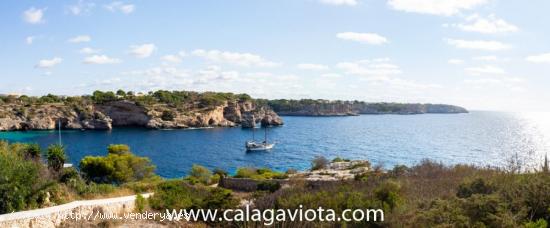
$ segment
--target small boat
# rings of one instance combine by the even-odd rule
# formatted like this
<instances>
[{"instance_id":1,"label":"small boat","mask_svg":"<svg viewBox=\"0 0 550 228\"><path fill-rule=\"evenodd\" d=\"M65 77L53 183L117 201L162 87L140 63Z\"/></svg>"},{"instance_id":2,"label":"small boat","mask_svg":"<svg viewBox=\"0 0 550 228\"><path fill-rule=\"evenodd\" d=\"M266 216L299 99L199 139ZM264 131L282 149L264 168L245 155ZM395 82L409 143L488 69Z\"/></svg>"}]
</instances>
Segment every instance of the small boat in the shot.
<instances>
[{"instance_id":1,"label":"small boat","mask_svg":"<svg viewBox=\"0 0 550 228\"><path fill-rule=\"evenodd\" d=\"M265 127L265 137L263 142L259 142L255 141L255 128L253 128L253 139L246 142L245 145L247 151L265 151L270 150L276 145L273 143L269 143L267 139L268 127Z\"/></svg>"}]
</instances>

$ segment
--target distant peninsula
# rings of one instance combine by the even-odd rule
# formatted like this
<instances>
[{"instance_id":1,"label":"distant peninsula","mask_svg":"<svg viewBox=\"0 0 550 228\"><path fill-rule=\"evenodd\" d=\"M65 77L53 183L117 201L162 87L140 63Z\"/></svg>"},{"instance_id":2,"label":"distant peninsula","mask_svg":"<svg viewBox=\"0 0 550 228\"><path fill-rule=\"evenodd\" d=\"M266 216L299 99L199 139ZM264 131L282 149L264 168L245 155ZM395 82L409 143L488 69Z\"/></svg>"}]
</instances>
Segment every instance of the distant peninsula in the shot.
<instances>
[{"instance_id":1,"label":"distant peninsula","mask_svg":"<svg viewBox=\"0 0 550 228\"><path fill-rule=\"evenodd\" d=\"M283 119L279 116L350 116L364 114L413 114L436 113L467 113L466 109L457 106L433 104L368 103L356 101L300 100L277 100L255 99L246 94L239 94L215 92L170 91L161 90L147 93L137 93L119 90L115 92L95 91L92 95L76 96L59 96L50 94L39 97L20 95L0 95L0 131L31 130L50 130L60 128L65 129L100 130L109 130L115 127L140 127L152 129L172 129L218 127L231 127L238 126L249 128L259 124L263 126L276 126L283 125Z\"/></svg>"},{"instance_id":2,"label":"distant peninsula","mask_svg":"<svg viewBox=\"0 0 550 228\"><path fill-rule=\"evenodd\" d=\"M360 101L340 101L318 100L305 99L299 100L290 100L280 99L278 100L261 100L261 102L272 108L276 113L282 116L351 116L365 114L398 114L402 115L421 114L427 114L431 113L436 114L446 114L469 113L466 109L458 106L442 104L430 104L408 103L387 103L383 102L377 103L371 103Z\"/></svg>"}]
</instances>

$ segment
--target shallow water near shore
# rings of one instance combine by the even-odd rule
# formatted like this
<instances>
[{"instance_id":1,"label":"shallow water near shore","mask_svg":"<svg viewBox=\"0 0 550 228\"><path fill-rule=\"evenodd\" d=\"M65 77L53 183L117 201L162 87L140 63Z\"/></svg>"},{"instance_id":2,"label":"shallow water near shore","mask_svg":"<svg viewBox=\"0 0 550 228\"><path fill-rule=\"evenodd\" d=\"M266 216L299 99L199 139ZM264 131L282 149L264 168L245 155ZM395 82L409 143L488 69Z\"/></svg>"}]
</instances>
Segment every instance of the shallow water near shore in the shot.
<instances>
[{"instance_id":1,"label":"shallow water near shore","mask_svg":"<svg viewBox=\"0 0 550 228\"><path fill-rule=\"evenodd\" d=\"M62 140L71 162L77 165L81 158L87 155L105 155L107 145L116 143L129 144L135 154L149 157L157 167L157 173L164 177L174 178L184 176L193 164L199 164L211 168L221 168L233 172L235 168L244 166L267 167L283 171L289 168L308 169L312 158L317 155L333 158L337 156L354 159L367 159L376 164L383 164L387 169L397 164L413 165L426 158L449 164L465 163L479 165L504 166L517 153L525 164L532 167L541 165L545 155L550 149L550 122L547 113L511 113L474 111L468 114L385 115L367 115L348 117L283 117L286 125L269 129L269 139L278 143L272 151L247 153L244 149L244 142L252 137L251 129L231 128L220 128L173 130L151 130L135 128L118 128L111 131L62 131ZM0 139L16 142L37 142L43 146L58 142L58 133L54 131L31 131L29 132L0 132ZM256 138L263 138L263 129L257 129Z\"/></svg>"}]
</instances>

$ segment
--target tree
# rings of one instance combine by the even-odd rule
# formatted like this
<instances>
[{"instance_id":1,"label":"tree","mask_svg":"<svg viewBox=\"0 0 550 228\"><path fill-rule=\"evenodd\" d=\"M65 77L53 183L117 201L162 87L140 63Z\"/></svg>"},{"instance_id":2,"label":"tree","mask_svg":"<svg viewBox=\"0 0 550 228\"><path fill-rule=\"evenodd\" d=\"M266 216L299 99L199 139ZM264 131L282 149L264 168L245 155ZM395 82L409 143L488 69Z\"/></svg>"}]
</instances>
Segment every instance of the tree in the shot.
<instances>
[{"instance_id":1,"label":"tree","mask_svg":"<svg viewBox=\"0 0 550 228\"><path fill-rule=\"evenodd\" d=\"M49 168L57 172L61 171L66 160L65 148L61 145L60 144L56 144L48 147L46 156L48 165Z\"/></svg>"},{"instance_id":2,"label":"tree","mask_svg":"<svg viewBox=\"0 0 550 228\"><path fill-rule=\"evenodd\" d=\"M126 97L126 92L124 90L120 89L118 91L117 89L116 95L123 98Z\"/></svg>"}]
</instances>

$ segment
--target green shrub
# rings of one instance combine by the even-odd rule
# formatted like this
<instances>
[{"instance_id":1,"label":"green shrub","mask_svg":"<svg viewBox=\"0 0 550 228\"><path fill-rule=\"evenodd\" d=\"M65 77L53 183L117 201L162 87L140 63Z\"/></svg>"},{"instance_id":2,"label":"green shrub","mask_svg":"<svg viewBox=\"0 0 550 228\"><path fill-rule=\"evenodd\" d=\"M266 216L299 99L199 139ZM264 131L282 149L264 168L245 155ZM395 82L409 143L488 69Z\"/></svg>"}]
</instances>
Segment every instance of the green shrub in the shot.
<instances>
[{"instance_id":1,"label":"green shrub","mask_svg":"<svg viewBox=\"0 0 550 228\"><path fill-rule=\"evenodd\" d=\"M173 111L169 110L164 110L166 111L163 111L161 115L161 119L164 121L173 121L175 119L176 115Z\"/></svg>"},{"instance_id":2,"label":"green shrub","mask_svg":"<svg viewBox=\"0 0 550 228\"><path fill-rule=\"evenodd\" d=\"M548 227L548 223L547 221L543 219L539 219L539 220L526 223L524 227L527 228L546 228Z\"/></svg>"},{"instance_id":3,"label":"green shrub","mask_svg":"<svg viewBox=\"0 0 550 228\"><path fill-rule=\"evenodd\" d=\"M153 176L155 167L148 158L136 156L130 152L119 154L121 146L116 146L117 149L115 153L110 153L106 156L87 156L82 159L80 163L80 169L84 177L97 183L103 183L120 184L128 182L142 180Z\"/></svg>"},{"instance_id":4,"label":"green shrub","mask_svg":"<svg viewBox=\"0 0 550 228\"><path fill-rule=\"evenodd\" d=\"M348 162L351 160L347 159L344 159L340 157L337 157L333 159L332 162Z\"/></svg>"},{"instance_id":5,"label":"green shrub","mask_svg":"<svg viewBox=\"0 0 550 228\"><path fill-rule=\"evenodd\" d=\"M205 167L198 165L194 164L191 169L189 176L190 177L197 181L197 182L205 185L209 184L212 177L212 172Z\"/></svg>"},{"instance_id":6,"label":"green shrub","mask_svg":"<svg viewBox=\"0 0 550 228\"><path fill-rule=\"evenodd\" d=\"M42 165L35 162L25 160L12 151L4 151L0 150L0 214L9 213L16 211L28 209L40 206L39 198L43 194L43 190L48 186L50 181L48 179L41 176L42 169Z\"/></svg>"},{"instance_id":7,"label":"green shrub","mask_svg":"<svg viewBox=\"0 0 550 228\"><path fill-rule=\"evenodd\" d=\"M284 179L288 178L288 175L284 173L274 171L267 168L261 168L259 169L247 167L242 167L238 168L236 173L235 178L249 178L257 180L276 179Z\"/></svg>"},{"instance_id":8,"label":"green shrub","mask_svg":"<svg viewBox=\"0 0 550 228\"><path fill-rule=\"evenodd\" d=\"M155 191L154 195L150 197L149 202L151 207L158 210L175 209L197 209L201 208L206 209L213 209L232 208L236 207L237 202L233 197L231 191L223 188L212 188L204 186L194 186L188 184L182 180L169 180L159 184Z\"/></svg>"},{"instance_id":9,"label":"green shrub","mask_svg":"<svg viewBox=\"0 0 550 228\"><path fill-rule=\"evenodd\" d=\"M478 178L471 182L463 183L459 186L457 193L457 197L462 198L466 198L471 196L474 194L490 194L494 191L493 190L494 187L486 183L483 179L479 178Z\"/></svg>"},{"instance_id":10,"label":"green shrub","mask_svg":"<svg viewBox=\"0 0 550 228\"><path fill-rule=\"evenodd\" d=\"M141 194L137 194L136 196L135 203L135 210L140 213L143 212L144 212L146 205L147 201L145 199Z\"/></svg>"},{"instance_id":11,"label":"green shrub","mask_svg":"<svg viewBox=\"0 0 550 228\"><path fill-rule=\"evenodd\" d=\"M61 171L64 165L66 160L65 149L62 145L56 144L48 147L46 155L47 160L49 168L57 172Z\"/></svg>"},{"instance_id":12,"label":"green shrub","mask_svg":"<svg viewBox=\"0 0 550 228\"><path fill-rule=\"evenodd\" d=\"M41 154L41 150L40 145L39 145L35 143L31 144L27 144L25 150L24 149L25 154L25 158L34 160L38 160L40 158Z\"/></svg>"},{"instance_id":13,"label":"green shrub","mask_svg":"<svg viewBox=\"0 0 550 228\"><path fill-rule=\"evenodd\" d=\"M124 154L131 153L130 147L128 145L122 144L110 144L107 149L109 154L115 154L120 155Z\"/></svg>"},{"instance_id":14,"label":"green shrub","mask_svg":"<svg viewBox=\"0 0 550 228\"><path fill-rule=\"evenodd\" d=\"M375 191L375 197L391 210L392 210L397 207L402 200L399 194L401 187L399 183L390 180L390 181L383 182Z\"/></svg>"}]
</instances>

